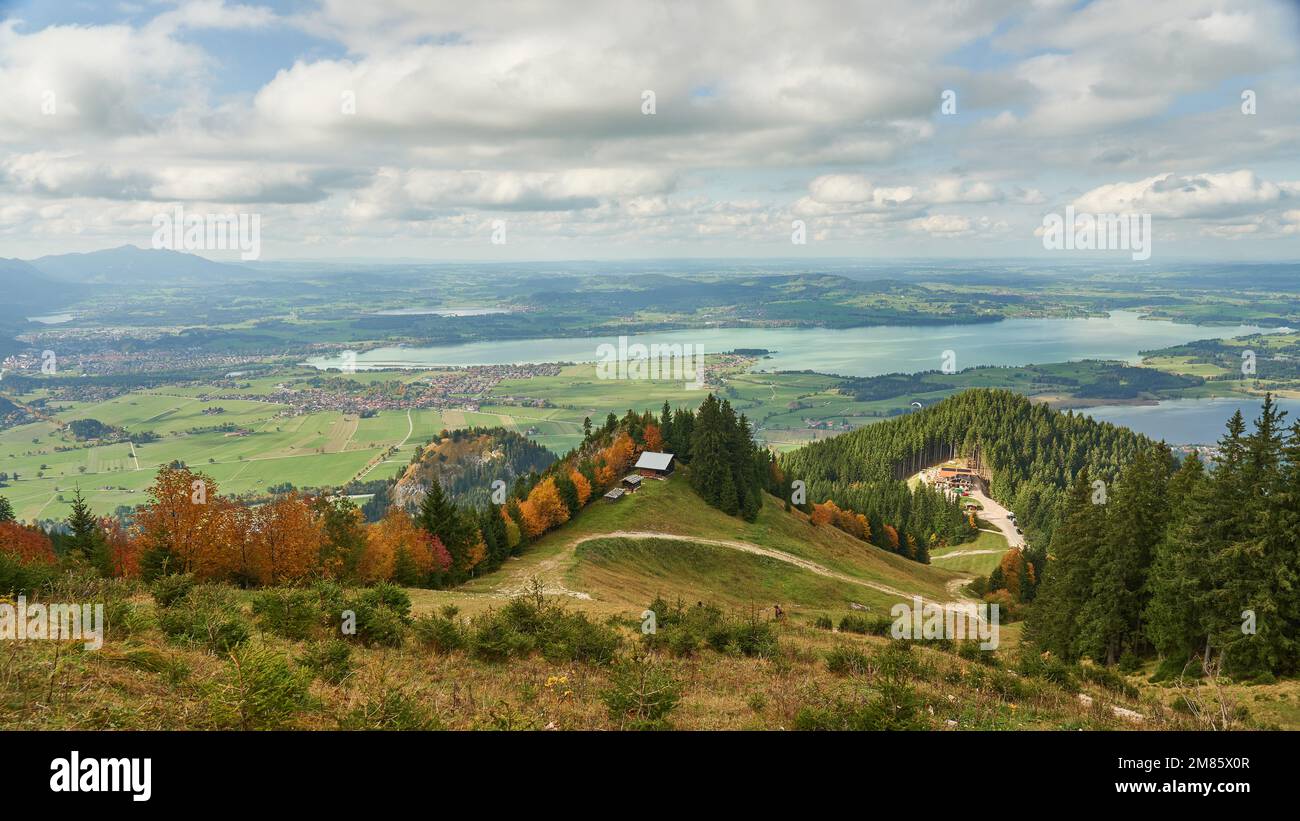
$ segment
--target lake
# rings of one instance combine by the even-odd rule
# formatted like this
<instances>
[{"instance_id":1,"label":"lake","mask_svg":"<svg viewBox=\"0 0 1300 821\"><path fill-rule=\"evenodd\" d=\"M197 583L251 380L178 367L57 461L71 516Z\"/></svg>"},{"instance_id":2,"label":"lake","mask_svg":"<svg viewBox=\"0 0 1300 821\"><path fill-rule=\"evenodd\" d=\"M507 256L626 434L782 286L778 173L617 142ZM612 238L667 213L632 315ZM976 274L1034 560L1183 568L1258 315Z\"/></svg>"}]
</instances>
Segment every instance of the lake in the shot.
<instances>
[{"instance_id":1,"label":"lake","mask_svg":"<svg viewBox=\"0 0 1300 821\"><path fill-rule=\"evenodd\" d=\"M774 353L757 364L761 370L808 370L850 376L873 376L894 372L913 372L941 368L945 351L954 351L957 370L979 365L1010 366L1088 359L1139 361L1139 352L1205 338L1238 336L1268 330L1254 325L1206 327L1140 319L1136 312L1117 311L1104 318L1056 319L1013 319L992 323L922 326L885 326L843 329L813 328L723 328L679 330L629 336L629 343L699 345L708 353L719 353L741 348L766 348ZM356 354L356 369L396 368L595 361L600 343L618 344L615 337L577 337L482 342L430 347L384 347ZM340 356L310 358L305 364L319 368L342 367L344 357Z\"/></svg>"},{"instance_id":2,"label":"lake","mask_svg":"<svg viewBox=\"0 0 1300 821\"><path fill-rule=\"evenodd\" d=\"M1259 413L1262 399L1215 398L1211 399L1183 399L1165 400L1153 405L1129 406L1109 406L1090 408L1078 411L1099 420L1126 427L1157 440L1163 440L1173 445L1194 444L1214 444L1224 433L1227 420L1236 410L1240 410L1247 423L1247 432L1252 431L1251 422ZM1283 422L1288 426L1300 416L1300 399L1277 399L1278 405L1289 413Z\"/></svg>"}]
</instances>

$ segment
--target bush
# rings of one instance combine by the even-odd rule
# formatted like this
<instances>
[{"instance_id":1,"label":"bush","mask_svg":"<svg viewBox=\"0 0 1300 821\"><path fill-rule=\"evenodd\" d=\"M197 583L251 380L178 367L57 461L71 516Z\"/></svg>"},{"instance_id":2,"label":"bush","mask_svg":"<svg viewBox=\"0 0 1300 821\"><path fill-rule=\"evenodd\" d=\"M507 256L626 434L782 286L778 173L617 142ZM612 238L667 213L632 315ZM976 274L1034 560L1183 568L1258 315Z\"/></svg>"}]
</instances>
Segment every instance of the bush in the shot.
<instances>
[{"instance_id":1,"label":"bush","mask_svg":"<svg viewBox=\"0 0 1300 821\"><path fill-rule=\"evenodd\" d=\"M847 731L916 730L928 728L922 706L922 700L912 687L898 681L888 680L869 690L864 688L851 696L821 697L799 709L793 723L794 729L806 731Z\"/></svg>"},{"instance_id":2,"label":"bush","mask_svg":"<svg viewBox=\"0 0 1300 821\"><path fill-rule=\"evenodd\" d=\"M834 622L828 615L821 615L816 618L814 622L814 626L819 629L828 630L834 630Z\"/></svg>"},{"instance_id":3,"label":"bush","mask_svg":"<svg viewBox=\"0 0 1300 821\"><path fill-rule=\"evenodd\" d=\"M155 623L149 611L122 598L110 598L105 603L105 639L115 639L130 636L146 630Z\"/></svg>"},{"instance_id":4,"label":"bush","mask_svg":"<svg viewBox=\"0 0 1300 821\"><path fill-rule=\"evenodd\" d=\"M1081 678L1085 681L1096 684L1130 699L1136 699L1140 696L1138 689L1127 681L1120 673L1112 669L1090 664L1080 665L1077 669Z\"/></svg>"},{"instance_id":5,"label":"bush","mask_svg":"<svg viewBox=\"0 0 1300 821\"><path fill-rule=\"evenodd\" d=\"M340 720L340 729L349 730L432 730L441 728L440 722L421 704L399 689L386 686L376 697L357 706Z\"/></svg>"},{"instance_id":6,"label":"bush","mask_svg":"<svg viewBox=\"0 0 1300 821\"><path fill-rule=\"evenodd\" d=\"M863 675L868 671L870 664L867 656L857 649L843 645L838 645L827 654L826 661L828 669L835 675Z\"/></svg>"},{"instance_id":7,"label":"bush","mask_svg":"<svg viewBox=\"0 0 1300 821\"><path fill-rule=\"evenodd\" d=\"M1201 679L1204 675L1204 671L1199 659L1189 659L1184 655L1166 657L1161 660L1156 670L1149 680L1153 684L1182 678L1193 679Z\"/></svg>"},{"instance_id":8,"label":"bush","mask_svg":"<svg viewBox=\"0 0 1300 821\"><path fill-rule=\"evenodd\" d=\"M372 587L362 589L351 598L343 601L337 619L345 635L353 635L366 646L400 647L404 640L406 629L411 621L410 613L411 603L408 595L399 587L382 582ZM350 625L344 615L350 611L355 622ZM353 633L347 633L348 627L355 628ZM336 617L330 612L331 620Z\"/></svg>"},{"instance_id":9,"label":"bush","mask_svg":"<svg viewBox=\"0 0 1300 821\"><path fill-rule=\"evenodd\" d=\"M841 618L839 626L840 631L868 635L889 636L893 622L888 617L880 616L872 618L855 614L848 614Z\"/></svg>"},{"instance_id":10,"label":"bush","mask_svg":"<svg viewBox=\"0 0 1300 821\"><path fill-rule=\"evenodd\" d=\"M465 648L469 642L469 635L464 626L450 617L427 615L416 618L413 624L413 632L418 642L438 653L448 653Z\"/></svg>"},{"instance_id":11,"label":"bush","mask_svg":"<svg viewBox=\"0 0 1300 821\"><path fill-rule=\"evenodd\" d=\"M956 651L960 658L992 666L998 665L999 661L994 650L985 650L980 646L980 642L973 640L956 642Z\"/></svg>"},{"instance_id":12,"label":"bush","mask_svg":"<svg viewBox=\"0 0 1300 821\"><path fill-rule=\"evenodd\" d=\"M490 611L471 621L468 646L472 654L483 660L498 662L509 658L525 656L537 649L549 662L570 661L606 664L612 660L622 642L617 632L611 627L593 622L584 614L571 612L556 602L547 600L537 592L514 598L501 611Z\"/></svg>"},{"instance_id":13,"label":"bush","mask_svg":"<svg viewBox=\"0 0 1300 821\"><path fill-rule=\"evenodd\" d=\"M1023 652L1020 656L1017 665L1018 672L1027 677L1035 678L1055 684L1070 692L1077 692L1079 688L1075 671L1072 667L1054 656L1044 657L1032 652Z\"/></svg>"},{"instance_id":14,"label":"bush","mask_svg":"<svg viewBox=\"0 0 1300 821\"><path fill-rule=\"evenodd\" d=\"M773 657L777 652L778 642L772 623L761 619L754 612L745 618L728 617L717 606L700 604L687 609L681 602L671 606L658 597L648 608L656 613L656 632L642 635L642 642L649 648L663 648L675 656L691 656L704 644L721 653L754 657Z\"/></svg>"},{"instance_id":15,"label":"bush","mask_svg":"<svg viewBox=\"0 0 1300 821\"><path fill-rule=\"evenodd\" d=\"M157 606L164 609L169 608L174 604L187 596L196 587L196 581L193 574L173 574L159 577L151 586L152 595Z\"/></svg>"},{"instance_id":16,"label":"bush","mask_svg":"<svg viewBox=\"0 0 1300 821\"><path fill-rule=\"evenodd\" d=\"M310 702L308 691L311 675L293 667L285 656L263 646L250 645L233 650L227 669L207 688L206 700L212 720L217 727L247 730L276 728L286 725L296 712L308 706Z\"/></svg>"},{"instance_id":17,"label":"bush","mask_svg":"<svg viewBox=\"0 0 1300 821\"><path fill-rule=\"evenodd\" d=\"M270 588L256 594L252 601L252 611L262 629L295 641L306 639L317 622L319 614L317 597L310 590L285 588Z\"/></svg>"},{"instance_id":18,"label":"bush","mask_svg":"<svg viewBox=\"0 0 1300 821\"><path fill-rule=\"evenodd\" d=\"M617 661L611 668L610 687L600 694L611 718L621 729L645 730L669 728L668 716L676 707L681 698L682 684L666 666L648 654L633 654Z\"/></svg>"},{"instance_id":19,"label":"bush","mask_svg":"<svg viewBox=\"0 0 1300 821\"><path fill-rule=\"evenodd\" d=\"M1124 651L1121 655L1118 664L1120 672L1127 674L1132 674L1140 671L1142 663L1139 657L1130 649Z\"/></svg>"},{"instance_id":20,"label":"bush","mask_svg":"<svg viewBox=\"0 0 1300 821\"><path fill-rule=\"evenodd\" d=\"M54 581L57 572L54 566L36 562L24 563L8 553L0 553L0 595L9 595L15 597L19 595L29 595Z\"/></svg>"},{"instance_id":21,"label":"bush","mask_svg":"<svg viewBox=\"0 0 1300 821\"><path fill-rule=\"evenodd\" d=\"M240 613L229 589L213 586L193 587L182 599L173 600L173 606L158 613L158 625L168 637L179 642L202 646L213 652L227 653L245 642L251 637L252 631L247 621Z\"/></svg>"},{"instance_id":22,"label":"bush","mask_svg":"<svg viewBox=\"0 0 1300 821\"><path fill-rule=\"evenodd\" d=\"M315 677L331 685L339 685L350 676L354 669L351 657L351 646L341 639L334 638L328 640L314 643L309 646L299 662L304 668L311 671Z\"/></svg>"}]
</instances>

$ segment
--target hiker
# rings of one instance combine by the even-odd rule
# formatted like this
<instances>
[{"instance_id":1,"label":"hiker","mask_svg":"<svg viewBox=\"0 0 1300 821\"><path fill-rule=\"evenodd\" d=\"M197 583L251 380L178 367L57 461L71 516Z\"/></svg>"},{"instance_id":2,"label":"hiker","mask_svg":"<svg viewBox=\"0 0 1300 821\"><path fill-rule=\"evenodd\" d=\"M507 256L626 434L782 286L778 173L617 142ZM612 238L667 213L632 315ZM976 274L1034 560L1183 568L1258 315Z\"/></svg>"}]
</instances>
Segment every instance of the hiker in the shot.
<instances>
[{"instance_id":1,"label":"hiker","mask_svg":"<svg viewBox=\"0 0 1300 821\"><path fill-rule=\"evenodd\" d=\"M780 621L784 616L784 612L779 604L774 604L775 618Z\"/></svg>"}]
</instances>

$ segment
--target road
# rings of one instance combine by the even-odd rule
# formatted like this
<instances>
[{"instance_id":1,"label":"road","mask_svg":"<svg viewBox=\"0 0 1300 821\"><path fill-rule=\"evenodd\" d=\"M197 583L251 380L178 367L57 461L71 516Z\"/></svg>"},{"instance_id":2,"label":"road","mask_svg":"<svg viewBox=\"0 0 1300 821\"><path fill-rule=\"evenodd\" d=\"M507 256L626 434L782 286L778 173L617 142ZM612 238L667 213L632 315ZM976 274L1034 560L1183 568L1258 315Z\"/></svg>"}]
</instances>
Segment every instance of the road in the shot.
<instances>
[{"instance_id":1,"label":"road","mask_svg":"<svg viewBox=\"0 0 1300 821\"><path fill-rule=\"evenodd\" d=\"M978 515L982 519L997 529L1006 539L1009 546L1024 549L1025 543L1023 535L1018 533L1015 524L1010 521L1008 510L985 494L980 489L976 488L969 492L968 497L980 503L984 509Z\"/></svg>"}]
</instances>

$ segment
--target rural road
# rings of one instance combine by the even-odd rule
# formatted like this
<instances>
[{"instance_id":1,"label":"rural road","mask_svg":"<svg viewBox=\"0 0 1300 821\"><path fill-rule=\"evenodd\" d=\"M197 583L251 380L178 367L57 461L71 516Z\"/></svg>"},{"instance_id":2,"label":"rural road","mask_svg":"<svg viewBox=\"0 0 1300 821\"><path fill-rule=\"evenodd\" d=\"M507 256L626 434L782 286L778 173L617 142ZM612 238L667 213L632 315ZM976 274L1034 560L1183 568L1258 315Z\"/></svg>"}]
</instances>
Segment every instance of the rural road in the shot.
<instances>
[{"instance_id":1,"label":"rural road","mask_svg":"<svg viewBox=\"0 0 1300 821\"><path fill-rule=\"evenodd\" d=\"M1016 526L1009 520L1009 511L1004 507L984 494L982 490L975 488L969 493L969 497L982 505L983 509L978 516L999 530L1006 539L1009 546L1023 549L1025 545L1024 537L1016 532Z\"/></svg>"}]
</instances>

